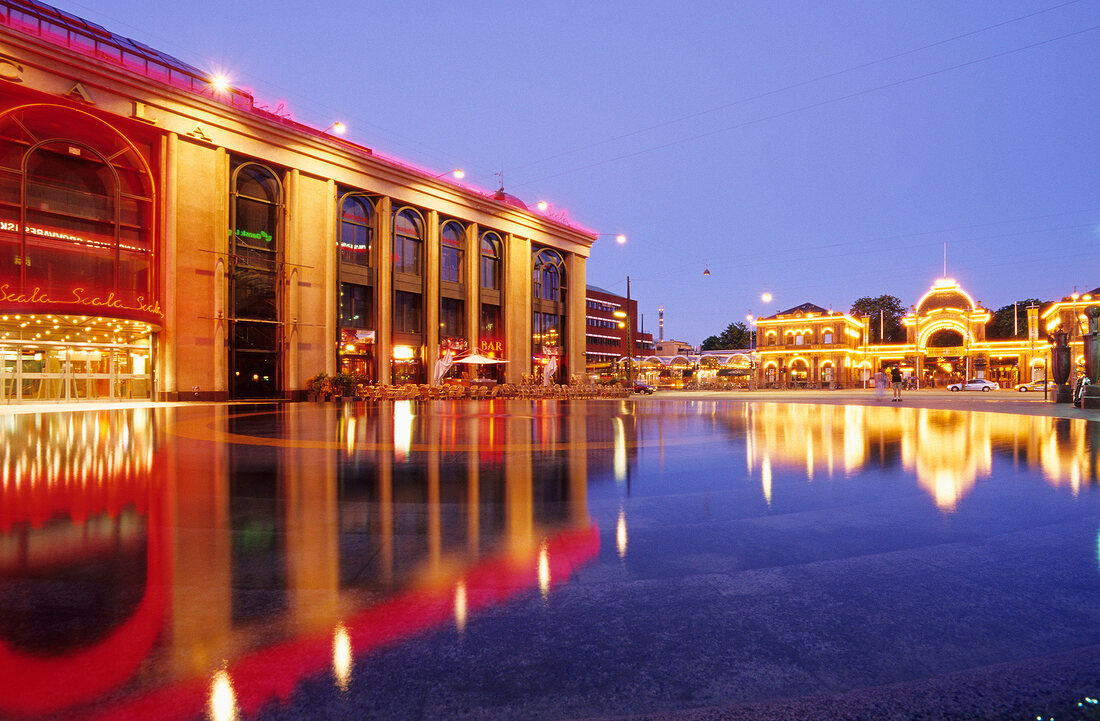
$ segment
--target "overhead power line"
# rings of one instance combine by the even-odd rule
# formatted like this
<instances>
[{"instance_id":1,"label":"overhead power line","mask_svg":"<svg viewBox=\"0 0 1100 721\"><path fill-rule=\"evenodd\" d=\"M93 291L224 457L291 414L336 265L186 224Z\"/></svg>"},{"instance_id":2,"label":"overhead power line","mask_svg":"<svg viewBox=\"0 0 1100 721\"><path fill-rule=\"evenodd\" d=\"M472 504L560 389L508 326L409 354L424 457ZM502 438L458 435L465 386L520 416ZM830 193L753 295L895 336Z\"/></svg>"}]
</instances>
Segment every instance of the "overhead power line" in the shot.
<instances>
[{"instance_id":1,"label":"overhead power line","mask_svg":"<svg viewBox=\"0 0 1100 721\"><path fill-rule=\"evenodd\" d=\"M769 115L640 149L516 184L512 187L521 187L624 160L728 132L835 104L880 91L897 87L1040 47L1098 30L1100 25L1095 25L1087 28L942 68L819 101Z\"/></svg>"},{"instance_id":2,"label":"overhead power line","mask_svg":"<svg viewBox=\"0 0 1100 721\"><path fill-rule=\"evenodd\" d=\"M1056 5L1012 18L894 54L848 67L757 94L660 122L646 127L565 150L512 168L513 172L579 152L708 115L751 102L814 84L878 65L977 35L1079 3L1082 0L1070 0Z\"/></svg>"}]
</instances>

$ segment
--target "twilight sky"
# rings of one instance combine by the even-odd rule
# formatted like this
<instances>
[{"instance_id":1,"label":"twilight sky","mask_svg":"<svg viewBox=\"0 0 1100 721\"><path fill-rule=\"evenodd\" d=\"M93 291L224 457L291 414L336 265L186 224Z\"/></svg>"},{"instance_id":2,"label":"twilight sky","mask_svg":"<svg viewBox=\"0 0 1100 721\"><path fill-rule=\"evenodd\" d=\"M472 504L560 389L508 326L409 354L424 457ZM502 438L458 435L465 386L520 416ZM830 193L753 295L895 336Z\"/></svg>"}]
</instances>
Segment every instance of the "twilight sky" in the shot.
<instances>
[{"instance_id":1,"label":"twilight sky","mask_svg":"<svg viewBox=\"0 0 1100 721\"><path fill-rule=\"evenodd\" d=\"M695 344L749 313L769 314L806 302L845 311L858 296L892 294L913 305L942 273L945 242L948 273L991 310L1029 296L1049 300L1100 286L1100 135L1097 131L1100 4L1094 0L922 0L915 2L784 0L479 2L202 0L165 4L136 0L54 0L54 5L210 71L220 70L272 109L283 103L294 119L323 128L342 119L351 140L440 174L461 166L471 186L495 191L502 171L505 189L532 205L542 198L586 228L629 235L625 246L600 237L588 265L588 283L624 294L628 275L647 329L656 333L658 304L665 307L665 336Z\"/></svg>"}]
</instances>

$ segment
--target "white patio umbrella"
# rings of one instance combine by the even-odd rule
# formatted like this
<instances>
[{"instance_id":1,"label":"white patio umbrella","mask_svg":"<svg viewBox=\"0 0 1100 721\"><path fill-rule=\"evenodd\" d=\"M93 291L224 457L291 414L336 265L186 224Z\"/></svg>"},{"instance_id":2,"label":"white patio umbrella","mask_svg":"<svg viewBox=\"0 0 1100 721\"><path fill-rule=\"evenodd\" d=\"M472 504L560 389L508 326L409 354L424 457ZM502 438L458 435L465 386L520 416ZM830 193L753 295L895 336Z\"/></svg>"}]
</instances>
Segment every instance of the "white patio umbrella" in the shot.
<instances>
[{"instance_id":1,"label":"white patio umbrella","mask_svg":"<svg viewBox=\"0 0 1100 721\"><path fill-rule=\"evenodd\" d=\"M454 361L452 351L448 349L440 357L435 364L433 376L433 385L439 385L443 377L452 366Z\"/></svg>"},{"instance_id":2,"label":"white patio umbrella","mask_svg":"<svg viewBox=\"0 0 1100 721\"><path fill-rule=\"evenodd\" d=\"M509 362L507 360L492 358L476 354L470 354L468 355L454 360L454 363L479 364L499 364Z\"/></svg>"},{"instance_id":3,"label":"white patio umbrella","mask_svg":"<svg viewBox=\"0 0 1100 721\"><path fill-rule=\"evenodd\" d=\"M558 369L558 363L557 356L551 356L544 368L542 380L543 385L549 385L551 378Z\"/></svg>"}]
</instances>

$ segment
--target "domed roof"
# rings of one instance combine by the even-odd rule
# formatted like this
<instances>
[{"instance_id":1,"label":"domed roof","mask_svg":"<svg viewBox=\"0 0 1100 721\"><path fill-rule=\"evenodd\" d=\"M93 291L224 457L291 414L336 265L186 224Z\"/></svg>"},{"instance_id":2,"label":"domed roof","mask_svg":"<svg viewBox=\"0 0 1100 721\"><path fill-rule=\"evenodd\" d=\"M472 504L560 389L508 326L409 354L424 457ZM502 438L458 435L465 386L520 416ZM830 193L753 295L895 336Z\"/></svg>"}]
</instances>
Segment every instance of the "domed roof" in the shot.
<instances>
[{"instance_id":1,"label":"domed roof","mask_svg":"<svg viewBox=\"0 0 1100 721\"><path fill-rule=\"evenodd\" d=\"M976 305L973 301L952 279L940 279L933 287L920 301L916 309L917 314L922 315L934 310L943 309L952 309L970 312L976 310Z\"/></svg>"},{"instance_id":2,"label":"domed roof","mask_svg":"<svg viewBox=\"0 0 1100 721\"><path fill-rule=\"evenodd\" d=\"M522 200L515 196L505 192L503 189L500 189L493 194L493 199L513 206L525 210L529 210L525 203Z\"/></svg>"}]
</instances>

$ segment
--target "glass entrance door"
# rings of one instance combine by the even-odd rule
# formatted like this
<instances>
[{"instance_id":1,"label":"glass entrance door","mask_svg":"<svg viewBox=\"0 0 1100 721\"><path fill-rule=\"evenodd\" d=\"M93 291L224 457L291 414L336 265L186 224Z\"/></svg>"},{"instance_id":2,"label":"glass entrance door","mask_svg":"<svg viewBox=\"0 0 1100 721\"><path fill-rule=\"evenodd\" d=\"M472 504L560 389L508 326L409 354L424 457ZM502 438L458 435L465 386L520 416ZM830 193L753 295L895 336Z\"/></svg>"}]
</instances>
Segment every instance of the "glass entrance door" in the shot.
<instances>
[{"instance_id":1,"label":"glass entrance door","mask_svg":"<svg viewBox=\"0 0 1100 721\"><path fill-rule=\"evenodd\" d=\"M9 348L0 348L0 401L5 402L9 402L16 399L17 394L16 377L16 367L18 356L17 352Z\"/></svg>"},{"instance_id":2,"label":"glass entrance door","mask_svg":"<svg viewBox=\"0 0 1100 721\"><path fill-rule=\"evenodd\" d=\"M151 399L152 377L150 349L146 347L75 348L60 345L45 347L0 347L0 402L13 402Z\"/></svg>"}]
</instances>

